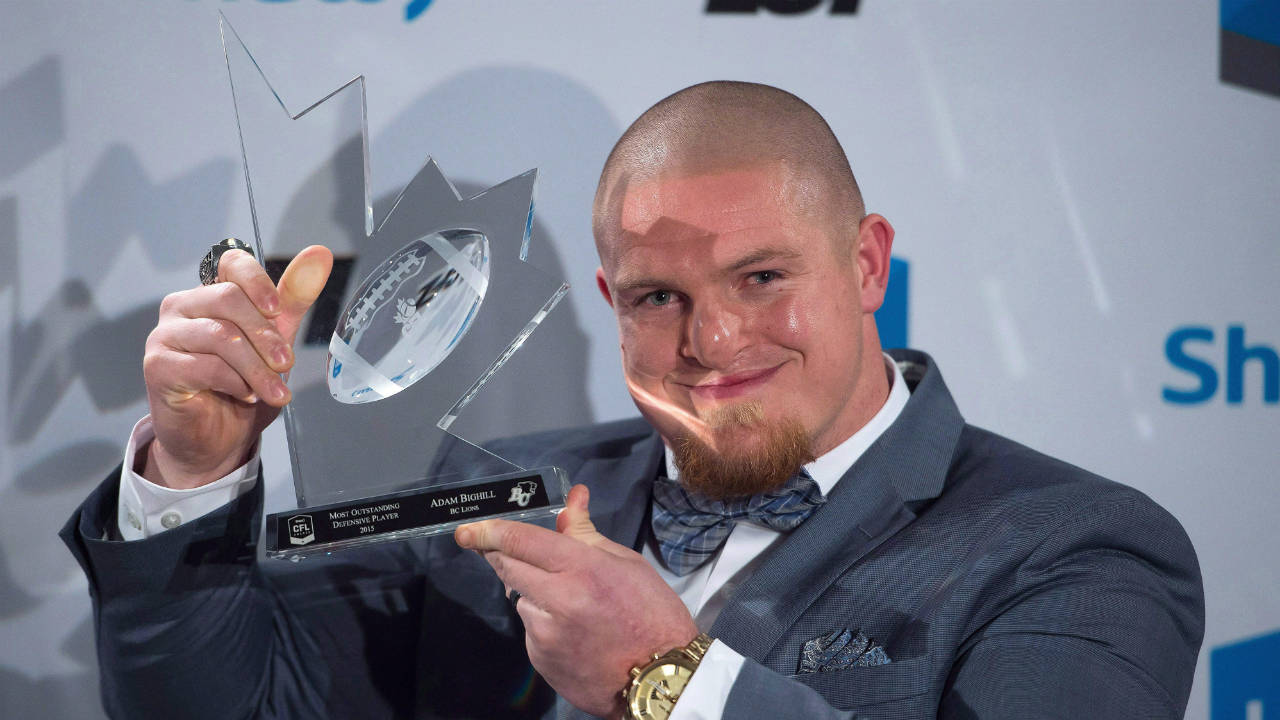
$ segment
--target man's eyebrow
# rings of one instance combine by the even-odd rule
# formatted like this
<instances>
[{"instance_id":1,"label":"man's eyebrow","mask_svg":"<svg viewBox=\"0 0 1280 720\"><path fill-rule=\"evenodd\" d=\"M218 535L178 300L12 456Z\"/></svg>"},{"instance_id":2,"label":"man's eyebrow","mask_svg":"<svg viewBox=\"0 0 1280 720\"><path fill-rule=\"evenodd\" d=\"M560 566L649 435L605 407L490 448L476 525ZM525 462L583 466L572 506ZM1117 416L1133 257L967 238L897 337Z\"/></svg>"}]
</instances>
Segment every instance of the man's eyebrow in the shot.
<instances>
[{"instance_id":1,"label":"man's eyebrow","mask_svg":"<svg viewBox=\"0 0 1280 720\"><path fill-rule=\"evenodd\" d=\"M613 292L618 293L630 291L642 288L658 287L662 287L670 283L657 278L647 277L632 277L622 276L613 285Z\"/></svg>"},{"instance_id":2,"label":"man's eyebrow","mask_svg":"<svg viewBox=\"0 0 1280 720\"><path fill-rule=\"evenodd\" d=\"M766 247L754 251L732 263L727 269L731 273L747 267L772 260L782 260L798 258L803 254L793 248L782 248Z\"/></svg>"},{"instance_id":3,"label":"man's eyebrow","mask_svg":"<svg viewBox=\"0 0 1280 720\"><path fill-rule=\"evenodd\" d=\"M727 273L737 272L747 267L774 260L784 260L802 257L802 253L792 248L778 247L764 247L753 251L746 255L736 260L723 270L718 272ZM644 288L665 287L670 285L670 280L651 276L628 276L624 270L613 286L613 292L620 293Z\"/></svg>"}]
</instances>

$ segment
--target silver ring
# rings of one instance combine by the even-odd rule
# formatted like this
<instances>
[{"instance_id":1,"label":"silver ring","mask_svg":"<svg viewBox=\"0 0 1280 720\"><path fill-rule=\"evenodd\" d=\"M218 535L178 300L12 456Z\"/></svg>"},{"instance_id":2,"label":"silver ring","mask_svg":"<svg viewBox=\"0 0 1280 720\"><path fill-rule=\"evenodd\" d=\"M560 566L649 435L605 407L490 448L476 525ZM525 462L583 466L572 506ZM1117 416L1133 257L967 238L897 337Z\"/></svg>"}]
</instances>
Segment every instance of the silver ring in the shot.
<instances>
[{"instance_id":1,"label":"silver ring","mask_svg":"<svg viewBox=\"0 0 1280 720\"><path fill-rule=\"evenodd\" d=\"M508 598L509 603L513 609L516 609L517 602L521 599L522 595L519 591L513 588L508 594L507 598Z\"/></svg>"},{"instance_id":2,"label":"silver ring","mask_svg":"<svg viewBox=\"0 0 1280 720\"><path fill-rule=\"evenodd\" d=\"M236 238L227 238L213 245L201 260L199 268L199 278L202 285L211 285L217 282L219 261L222 255L229 250L242 250L256 257L251 247L246 243Z\"/></svg>"}]
</instances>

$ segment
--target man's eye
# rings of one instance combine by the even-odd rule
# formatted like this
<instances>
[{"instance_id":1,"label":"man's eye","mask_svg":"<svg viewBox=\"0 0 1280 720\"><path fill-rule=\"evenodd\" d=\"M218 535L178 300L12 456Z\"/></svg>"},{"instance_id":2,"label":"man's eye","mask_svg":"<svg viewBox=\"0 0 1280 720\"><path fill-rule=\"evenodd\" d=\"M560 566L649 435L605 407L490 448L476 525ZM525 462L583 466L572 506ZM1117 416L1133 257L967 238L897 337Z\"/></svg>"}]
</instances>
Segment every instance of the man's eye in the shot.
<instances>
[{"instance_id":1,"label":"man's eye","mask_svg":"<svg viewBox=\"0 0 1280 720\"><path fill-rule=\"evenodd\" d=\"M664 290L660 290L649 293L644 299L648 304L655 306L663 306L668 304L671 299L671 293Z\"/></svg>"},{"instance_id":2,"label":"man's eye","mask_svg":"<svg viewBox=\"0 0 1280 720\"><path fill-rule=\"evenodd\" d=\"M767 270L751 273L749 277L754 284L767 284L779 278L779 274L775 271Z\"/></svg>"}]
</instances>

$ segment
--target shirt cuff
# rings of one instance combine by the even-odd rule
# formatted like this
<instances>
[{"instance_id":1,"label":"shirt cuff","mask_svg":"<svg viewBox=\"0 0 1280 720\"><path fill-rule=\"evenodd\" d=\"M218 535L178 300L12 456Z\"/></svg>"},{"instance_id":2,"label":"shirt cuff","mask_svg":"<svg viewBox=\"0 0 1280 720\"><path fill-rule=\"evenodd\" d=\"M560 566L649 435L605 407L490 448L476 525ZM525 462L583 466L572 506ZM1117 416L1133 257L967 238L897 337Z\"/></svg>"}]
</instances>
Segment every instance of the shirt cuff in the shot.
<instances>
[{"instance_id":1,"label":"shirt cuff","mask_svg":"<svg viewBox=\"0 0 1280 720\"><path fill-rule=\"evenodd\" d=\"M250 460L216 481L194 489L176 489L164 487L151 482L134 472L135 454L156 437L149 414L136 424L126 445L119 489L117 524L121 537L127 541L144 539L203 516L225 505L252 489L256 482L260 461L259 450L256 444Z\"/></svg>"},{"instance_id":2,"label":"shirt cuff","mask_svg":"<svg viewBox=\"0 0 1280 720\"><path fill-rule=\"evenodd\" d=\"M743 666L744 658L719 640L715 639L678 699L669 720L719 720L722 716L728 696Z\"/></svg>"}]
</instances>

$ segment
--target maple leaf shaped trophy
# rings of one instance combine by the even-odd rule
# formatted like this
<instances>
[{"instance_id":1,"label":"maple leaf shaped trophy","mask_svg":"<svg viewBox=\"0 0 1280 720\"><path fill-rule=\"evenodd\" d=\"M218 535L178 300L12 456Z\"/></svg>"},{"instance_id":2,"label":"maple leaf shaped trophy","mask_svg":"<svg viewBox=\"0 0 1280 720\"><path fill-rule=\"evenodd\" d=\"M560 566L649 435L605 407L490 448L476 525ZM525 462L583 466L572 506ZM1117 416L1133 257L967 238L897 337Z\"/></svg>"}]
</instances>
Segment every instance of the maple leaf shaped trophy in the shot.
<instances>
[{"instance_id":1,"label":"maple leaf shaped trophy","mask_svg":"<svg viewBox=\"0 0 1280 720\"><path fill-rule=\"evenodd\" d=\"M220 22L236 115L253 224L256 255L275 277L304 246L321 243L335 252L335 267L324 293L303 321L294 345L296 363L287 379L294 399L283 411L298 509L268 515L265 542L268 556L294 559L338 549L451 531L457 524L490 517L541 519L562 510L568 485L564 471L553 467L527 468L502 456L499 428L536 427L537 407L508 391L479 413L475 411L485 385L504 367L569 289L529 263L536 171L531 170L464 200L431 159L406 186L382 221L375 225L370 189L364 77L360 75L297 114L290 111L224 16Z\"/></svg>"}]
</instances>

